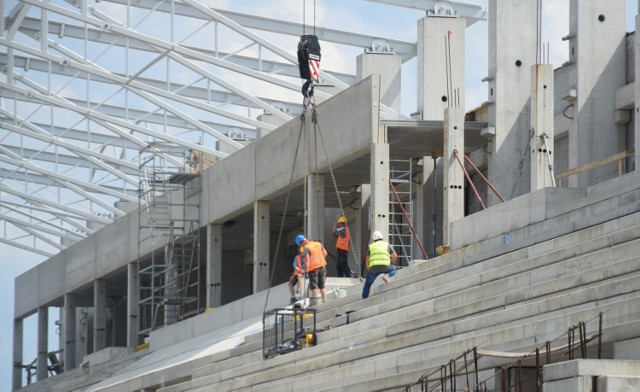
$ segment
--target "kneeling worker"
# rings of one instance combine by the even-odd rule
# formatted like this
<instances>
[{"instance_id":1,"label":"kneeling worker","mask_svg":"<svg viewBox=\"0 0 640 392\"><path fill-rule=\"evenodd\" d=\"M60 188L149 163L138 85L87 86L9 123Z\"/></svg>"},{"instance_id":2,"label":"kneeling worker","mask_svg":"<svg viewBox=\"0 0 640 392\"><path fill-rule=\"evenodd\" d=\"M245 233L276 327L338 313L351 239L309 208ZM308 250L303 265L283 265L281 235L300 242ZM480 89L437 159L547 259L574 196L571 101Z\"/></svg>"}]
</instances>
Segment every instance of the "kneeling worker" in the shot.
<instances>
[{"instance_id":1,"label":"kneeling worker","mask_svg":"<svg viewBox=\"0 0 640 392\"><path fill-rule=\"evenodd\" d=\"M387 242L383 241L383 237L381 232L377 230L372 233L372 242L369 246L365 258L365 264L368 269L365 283L363 288L362 297L364 299L368 298L371 286L379 274L384 276L381 278L387 283L390 281L387 275L393 277L396 273L396 269L394 265L397 258L397 254L391 245Z\"/></svg>"},{"instance_id":2,"label":"kneeling worker","mask_svg":"<svg viewBox=\"0 0 640 392\"><path fill-rule=\"evenodd\" d=\"M296 237L296 246L304 248L302 255L302 259L308 273L310 293L310 306L317 306L321 301L326 303L326 291L325 287L326 273L326 260L327 252L320 242L310 241L303 235L301 234Z\"/></svg>"},{"instance_id":3,"label":"kneeling worker","mask_svg":"<svg viewBox=\"0 0 640 392\"><path fill-rule=\"evenodd\" d=\"M300 299L304 294L304 282L305 266L303 262L302 254L303 248L298 248L299 250L293 261L293 273L289 280L289 288L291 296L291 300L290 303L293 304L298 300L295 295L296 287L299 294Z\"/></svg>"}]
</instances>

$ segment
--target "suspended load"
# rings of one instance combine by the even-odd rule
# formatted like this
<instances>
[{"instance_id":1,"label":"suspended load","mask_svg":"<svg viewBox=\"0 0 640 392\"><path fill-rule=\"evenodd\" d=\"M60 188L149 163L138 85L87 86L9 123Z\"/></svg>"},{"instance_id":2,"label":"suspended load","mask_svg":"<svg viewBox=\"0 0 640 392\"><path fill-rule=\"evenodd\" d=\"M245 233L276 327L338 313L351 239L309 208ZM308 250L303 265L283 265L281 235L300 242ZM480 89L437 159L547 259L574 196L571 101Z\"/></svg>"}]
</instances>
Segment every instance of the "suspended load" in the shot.
<instances>
[{"instance_id":1,"label":"suspended load","mask_svg":"<svg viewBox=\"0 0 640 392\"><path fill-rule=\"evenodd\" d=\"M319 81L319 74L321 54L320 45L317 36L313 35L301 35L297 53L300 74L300 78L306 80L302 88L302 95L307 98L313 96L313 83Z\"/></svg>"}]
</instances>

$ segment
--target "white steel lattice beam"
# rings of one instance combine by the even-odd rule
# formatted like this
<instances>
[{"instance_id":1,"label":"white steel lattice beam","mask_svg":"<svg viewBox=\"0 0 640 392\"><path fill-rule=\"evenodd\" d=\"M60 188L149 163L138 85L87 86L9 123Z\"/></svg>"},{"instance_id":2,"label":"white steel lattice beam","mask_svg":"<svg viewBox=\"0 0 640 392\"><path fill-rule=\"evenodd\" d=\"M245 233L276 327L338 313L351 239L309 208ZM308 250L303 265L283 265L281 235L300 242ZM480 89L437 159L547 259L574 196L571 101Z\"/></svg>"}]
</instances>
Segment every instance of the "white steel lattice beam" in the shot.
<instances>
[{"instance_id":1,"label":"white steel lattice beam","mask_svg":"<svg viewBox=\"0 0 640 392\"><path fill-rule=\"evenodd\" d=\"M303 33L303 25L210 7L202 0L163 1L147 0L50 0L3 0L0 7L0 15L8 6L13 8L8 16L0 20L0 220L22 231L16 236L0 232L0 242L48 256L112 221L103 214L119 216L123 212L113 206L114 201L136 201L141 174L139 164L141 151L152 144L158 146L157 155L173 168L188 171L184 152L191 150L202 152L214 160L222 159L243 146L238 140L278 128L274 123L257 120L259 115L269 114L268 120L288 121L302 111L299 74L295 48L284 48L270 37L279 36L288 40ZM396 39L321 28L314 33L324 42L335 44L339 49L368 48L374 40L384 38L404 62L416 57L416 43ZM335 86L326 90L316 89L316 98L321 102L356 82L356 76L347 72L322 69L322 81ZM230 35L239 40L235 45L222 45L201 39L215 29L215 37ZM170 21L167 30L148 29L156 20ZM381 106L381 116L398 116L391 109ZM118 9L126 12L126 18L111 13ZM35 243L46 245L44 249L35 250ZM114 55L123 57L115 66Z\"/></svg>"},{"instance_id":2,"label":"white steel lattice beam","mask_svg":"<svg viewBox=\"0 0 640 392\"><path fill-rule=\"evenodd\" d=\"M486 21L488 17L488 11L480 6L461 2L451 1L427 0L367 0L367 1L408 8L426 11L432 10L437 3L447 3L452 6L453 10L457 12L457 15L466 19L466 25L469 26L479 21Z\"/></svg>"},{"instance_id":3,"label":"white steel lattice beam","mask_svg":"<svg viewBox=\"0 0 640 392\"><path fill-rule=\"evenodd\" d=\"M397 40L383 37L352 33L322 27L317 29L315 33L322 41L362 48L369 48L373 40L383 38L388 42L395 52L402 56L403 61L409 60L417 55L417 48L415 43ZM302 24L277 20L258 16L217 9L212 10L245 28L294 36L301 36L305 31L307 35L312 32L311 26L304 29ZM171 4L167 3L158 4L156 0L139 0L131 4L136 7L147 9L153 9L159 12L172 13L193 18L206 20L201 12L194 8L178 3ZM104 0L104 1L123 5L127 4L127 0Z\"/></svg>"}]
</instances>

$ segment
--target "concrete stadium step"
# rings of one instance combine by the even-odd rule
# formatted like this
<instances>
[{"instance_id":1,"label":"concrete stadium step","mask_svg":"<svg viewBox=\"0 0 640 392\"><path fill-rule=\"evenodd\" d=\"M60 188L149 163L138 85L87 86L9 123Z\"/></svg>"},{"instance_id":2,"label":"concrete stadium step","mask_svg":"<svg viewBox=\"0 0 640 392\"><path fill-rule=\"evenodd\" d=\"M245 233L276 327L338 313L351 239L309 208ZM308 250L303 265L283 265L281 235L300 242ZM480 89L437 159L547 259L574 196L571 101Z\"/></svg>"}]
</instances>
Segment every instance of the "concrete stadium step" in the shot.
<instances>
[{"instance_id":1,"label":"concrete stadium step","mask_svg":"<svg viewBox=\"0 0 640 392\"><path fill-rule=\"evenodd\" d=\"M343 339L336 344L331 344L332 347L327 347L328 355L332 355L335 351L348 345L347 341L350 339L356 343L356 347L366 347L367 353L361 359L366 358L371 355L379 355L387 352L390 348L401 349L407 338L411 343L410 347L419 342L439 341L445 339L455 334L476 333L482 324L489 324L483 328L492 328L492 325L504 326L511 322L508 318L516 314L518 319L525 316L533 319L540 316L540 309L548 309L547 299L541 299L534 305L523 305L522 308L530 307L528 314L523 314L515 308L510 308L496 312L508 316L507 318L503 317L499 317L495 314L487 314L484 321L473 318L472 322L468 322L469 318L459 321L454 321L453 324L435 326L416 333L400 335L395 335L388 334L387 338L381 338L374 334L374 339L369 338L369 345L366 331L358 336L353 336ZM579 293L571 298L571 296L563 295L565 301L557 312L562 314L572 299L578 302L578 306L586 300L591 302L596 301L592 298L598 294L603 295L597 291L612 283L607 281L599 286L597 290L592 290L591 294L587 293ZM635 282L639 279L637 274L628 280L628 284L636 285L627 290L638 290L640 286ZM280 375L287 374L286 367L280 364L277 370ZM378 341L379 351L372 351L372 340ZM324 359L322 354L315 353L310 359ZM299 369L304 364L297 360L292 366ZM328 359L323 361L324 365L332 364L332 360ZM346 359L347 362L357 360L357 357L350 359ZM622 283L618 283L617 287L622 287ZM344 357L336 360L345 361ZM396 348L394 344L401 344ZM464 329L465 323L468 330ZM241 375L237 374L233 375L237 377ZM250 369L253 371L257 369Z\"/></svg>"},{"instance_id":2,"label":"concrete stadium step","mask_svg":"<svg viewBox=\"0 0 640 392\"><path fill-rule=\"evenodd\" d=\"M478 285L485 285L493 280L504 278L512 278L517 272L525 271L560 261L566 258L578 256L637 237L640 227L633 226L617 232L591 239L585 243L581 242L566 248L546 253L527 259L525 254L518 253L506 255L483 263L456 269L437 275L432 275L433 271L419 272L412 275L407 279L401 278L381 288L382 293L376 294L364 301L369 307L350 314L350 320L360 320L373 315L432 299L437 295L456 292ZM343 314L354 309L354 303L361 307L360 300L341 306L336 306L334 313ZM318 318L322 323L324 316L331 316L330 310L328 315L321 313ZM346 316L336 321L337 325L345 322ZM416 281L415 276L425 277ZM348 301L358 297L349 296ZM326 305L331 305L337 301L333 301Z\"/></svg>"},{"instance_id":3,"label":"concrete stadium step","mask_svg":"<svg viewBox=\"0 0 640 392\"><path fill-rule=\"evenodd\" d=\"M604 236L608 239L614 239L614 243L616 237L628 235L628 233L618 233L614 235L610 235ZM336 300L337 301L349 302L349 296L347 297ZM333 313L335 314L335 309L326 309L326 314ZM577 233L574 235L578 237L578 238L582 237L583 240L584 238L584 234L582 233ZM351 302L354 302L359 300L358 296L357 295L355 296L351 296L354 297ZM613 225L619 225L620 223L624 223L624 218L621 222L617 222ZM591 229L586 229L589 230L598 232L597 227L596 229L590 228ZM526 253L530 254L531 253L535 253L535 251L533 252L529 249ZM601 226L605 226L607 225L611 226L611 224L606 223L601 225ZM626 219L629 220L634 221L635 218L631 217L632 218ZM384 290L391 290L391 287L387 288L386 286ZM425 279L423 278L417 278L416 280ZM607 230L611 229L610 228L609 226L606 230ZM558 239L553 241L558 242ZM321 313L319 314L322 314L322 307L321 308ZM585 246L583 245L578 245L583 247ZM330 320L331 317L326 318ZM452 254L450 257L454 256ZM559 244L555 244L553 245L557 245ZM412 278L416 278L415 276ZM390 284L392 285L395 283ZM621 225L624 226L624 224ZM396 284L400 284L398 283L396 283ZM331 301L334 302L336 301ZM331 304L326 304L329 305ZM209 369L212 370L214 369Z\"/></svg>"},{"instance_id":4,"label":"concrete stadium step","mask_svg":"<svg viewBox=\"0 0 640 392\"><path fill-rule=\"evenodd\" d=\"M354 337L352 333L349 333L349 336L350 334L352 338ZM477 324L473 326L473 328L477 328ZM368 335L368 338L371 338L371 335ZM252 369L251 371L258 370L256 369ZM535 313L537 314L538 312L536 309ZM444 311L446 312L449 311L445 309ZM281 370L282 370L282 368L278 368ZM584 282L581 283L584 284ZM352 330L351 332L353 332ZM320 337L319 339L321 339ZM289 355L291 355L290 353Z\"/></svg>"},{"instance_id":5,"label":"concrete stadium step","mask_svg":"<svg viewBox=\"0 0 640 392\"><path fill-rule=\"evenodd\" d=\"M612 235L614 236L609 236L609 238L621 237L619 236L621 235Z\"/></svg>"},{"instance_id":6,"label":"concrete stadium step","mask_svg":"<svg viewBox=\"0 0 640 392\"><path fill-rule=\"evenodd\" d=\"M302 390L288 387L284 389L284 385L302 385L309 389L322 390L328 378L348 391L384 390L386 388L398 388L416 381L422 375L444 364L467 349L477 346L490 349L494 347L505 350L504 337L508 336L519 344L506 348L510 350L526 351L546 340L552 340L561 335L558 331L563 331L580 321L591 320L601 311L611 315L611 320L605 318L603 327L605 336L611 335L608 327L617 323L616 318L623 318L628 321L626 333L616 336L620 339L636 336L640 333L640 313L639 309L640 295L636 292L634 297L604 305L599 309L585 305L571 309L566 309L542 320L536 314L516 325L508 325L500 329L482 329L462 336L450 335L448 338L426 344L416 344L402 349L394 350L390 344L387 351L354 353L358 349L336 352L334 356L343 356L347 359L339 364L328 364L324 367L308 370L305 375L287 378L274 379L260 384L252 384L250 389L259 391ZM221 390L233 390L245 388L246 386L239 387ZM369 351L371 347L366 347L361 351ZM381 383L386 377L388 385ZM554 331L545 334L539 331Z\"/></svg>"},{"instance_id":7,"label":"concrete stadium step","mask_svg":"<svg viewBox=\"0 0 640 392\"><path fill-rule=\"evenodd\" d=\"M379 297L379 291L385 291L402 286L406 294L413 295L423 288L409 287L410 283L421 282L427 289L431 283L428 279L447 273L453 274L448 279L455 280L457 276L471 276L471 280L477 275L482 273L487 269L493 269L503 265L513 264L514 260L521 260L537 256L542 258L547 257L553 257L557 253L584 253L625 240L636 235L635 226L640 225L640 213L636 213L615 222L609 222L593 227L559 238L537 244L529 248L516 251L495 257L479 264L475 262L468 265L465 258L460 256L455 252L426 262L430 264L440 263L427 269L424 263L400 270L397 278L388 285L380 285L373 288L371 297L365 301L382 301L388 296ZM333 308L337 309L336 313L344 313L350 309L348 305L362 301L359 294L362 286L354 286L350 295L330 302L319 307L318 321L322 322L334 318ZM591 243L585 241L585 238L590 238L594 241L600 241ZM461 269L465 267L469 268L473 263L477 265L470 269ZM391 297L397 298L392 293Z\"/></svg>"},{"instance_id":8,"label":"concrete stadium step","mask_svg":"<svg viewBox=\"0 0 640 392\"><path fill-rule=\"evenodd\" d=\"M546 219L518 229L504 230L510 234L510 242L506 244L502 234L470 243L457 251L464 255L468 263L493 257L500 254L530 246L551 239L564 236L571 233L606 222L615 222L619 219L635 213L640 209L640 192L637 182L633 184L625 184L620 187L627 191L611 196L588 196L576 201L556 207L551 207L545 214Z\"/></svg>"}]
</instances>

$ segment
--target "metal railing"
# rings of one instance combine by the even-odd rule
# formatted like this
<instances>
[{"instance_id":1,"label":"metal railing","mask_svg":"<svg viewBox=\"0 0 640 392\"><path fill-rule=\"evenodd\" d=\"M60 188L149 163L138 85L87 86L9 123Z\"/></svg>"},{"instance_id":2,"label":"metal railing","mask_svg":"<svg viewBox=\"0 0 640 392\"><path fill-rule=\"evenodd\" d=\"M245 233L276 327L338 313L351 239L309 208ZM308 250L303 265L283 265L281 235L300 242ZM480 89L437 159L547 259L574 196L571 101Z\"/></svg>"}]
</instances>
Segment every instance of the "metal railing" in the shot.
<instances>
[{"instance_id":1,"label":"metal railing","mask_svg":"<svg viewBox=\"0 0 640 392\"><path fill-rule=\"evenodd\" d=\"M474 347L465 351L462 354L419 378L417 382L403 388L403 392L411 392L417 390L424 392L434 391L443 392L451 391L486 392L488 383L493 379L501 378L492 390L504 392L519 392L532 391L531 383L535 383L535 392L542 392L542 369L544 365L575 359L577 352L581 358L587 358L588 353L587 346L591 341L597 339L597 358L601 359L602 349L602 320L603 316L601 312L598 316L586 322L581 322L568 328L567 332L552 341L546 341L543 346L536 347L533 351L525 353L504 352L485 350ZM489 357L511 359L515 360L504 365L490 377L483 379L479 379L479 373L482 368L478 361L483 357ZM586 324L598 319L598 330L597 334L587 335ZM554 342L562 341L563 337L567 339L567 344L553 348ZM492 368L488 365L486 369Z\"/></svg>"}]
</instances>

